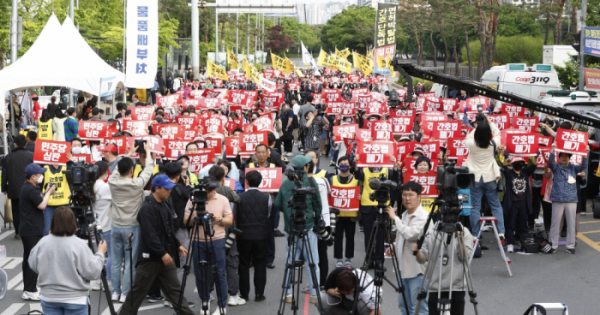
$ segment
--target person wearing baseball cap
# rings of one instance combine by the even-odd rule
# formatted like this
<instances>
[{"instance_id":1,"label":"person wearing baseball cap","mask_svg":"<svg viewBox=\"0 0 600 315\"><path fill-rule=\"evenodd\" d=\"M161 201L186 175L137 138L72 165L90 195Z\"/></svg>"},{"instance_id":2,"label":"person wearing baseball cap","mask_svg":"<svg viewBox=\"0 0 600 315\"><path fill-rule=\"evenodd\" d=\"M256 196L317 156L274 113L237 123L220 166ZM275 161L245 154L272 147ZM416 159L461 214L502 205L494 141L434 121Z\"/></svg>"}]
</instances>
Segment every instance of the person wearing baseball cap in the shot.
<instances>
[{"instance_id":1,"label":"person wearing baseball cap","mask_svg":"<svg viewBox=\"0 0 600 315\"><path fill-rule=\"evenodd\" d=\"M40 301L40 296L37 287L37 281L38 275L29 267L28 260L32 249L41 239L44 235L44 211L39 210L45 210L52 195L56 191L56 186L50 186L43 195L37 185L43 183L45 173L47 169L41 167L34 163L30 163L25 169L26 179L25 183L21 189L19 200L20 222L19 231L23 245L23 288L22 299L29 300Z\"/></svg>"},{"instance_id":2,"label":"person wearing baseball cap","mask_svg":"<svg viewBox=\"0 0 600 315\"><path fill-rule=\"evenodd\" d=\"M180 282L177 276L177 269L180 264L180 256L185 256L189 253L179 242L175 236L174 223L176 216L174 210L167 201L175 185L167 175L161 174L154 177L152 181L152 194L146 197L137 217L140 235L137 256L136 274L133 282L137 284L131 288L123 304L120 314L135 314L145 298L153 282L157 280L166 299L173 305L177 305L180 298ZM186 299L182 296L181 314L193 314Z\"/></svg>"},{"instance_id":3,"label":"person wearing baseball cap","mask_svg":"<svg viewBox=\"0 0 600 315\"><path fill-rule=\"evenodd\" d=\"M516 228L521 238L521 242L528 234L528 216L532 208L532 196L530 182L531 177L537 167L536 163L532 163L525 168L526 161L523 157L513 156L509 159L512 169L508 169L508 158L504 158L504 166L501 170L504 174L506 181L506 188L502 204L505 217L506 240L507 246L506 252L510 253L514 252L514 246L516 243L514 239L514 233ZM537 158L532 161L537 161Z\"/></svg>"},{"instance_id":4,"label":"person wearing baseball cap","mask_svg":"<svg viewBox=\"0 0 600 315\"><path fill-rule=\"evenodd\" d=\"M122 159L118 155L118 147L117 145L113 143L109 143L109 144L102 146L98 146L97 148L99 152L101 152L102 156L104 159L108 164L110 173L112 173L120 160Z\"/></svg>"}]
</instances>

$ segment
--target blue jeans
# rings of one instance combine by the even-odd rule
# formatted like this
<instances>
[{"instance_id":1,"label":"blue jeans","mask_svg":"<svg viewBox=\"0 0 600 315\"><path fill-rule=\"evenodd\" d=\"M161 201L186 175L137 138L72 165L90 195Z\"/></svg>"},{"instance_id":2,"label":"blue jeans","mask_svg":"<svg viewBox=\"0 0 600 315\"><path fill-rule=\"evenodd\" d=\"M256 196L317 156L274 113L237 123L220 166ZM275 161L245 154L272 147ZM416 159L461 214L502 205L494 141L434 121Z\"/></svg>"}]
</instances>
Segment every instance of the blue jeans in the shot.
<instances>
[{"instance_id":1,"label":"blue jeans","mask_svg":"<svg viewBox=\"0 0 600 315\"><path fill-rule=\"evenodd\" d=\"M208 301L210 298L210 288L208 286L208 278L206 273L210 272L210 269L199 269L199 261L207 261L209 265L217 265L217 270L220 300L218 302L219 306L224 308L227 306L228 298L228 287L226 271L226 260L225 239L219 239L212 242L213 246L211 246L209 242L193 241L191 251L192 251L196 286L199 296L202 301ZM209 262L207 253L211 253L211 258ZM212 255L213 248L214 246L214 255Z\"/></svg>"},{"instance_id":2,"label":"blue jeans","mask_svg":"<svg viewBox=\"0 0 600 315\"><path fill-rule=\"evenodd\" d=\"M88 304L83 305L63 303L47 302L42 300L41 303L42 309L44 314L49 315L88 315Z\"/></svg>"},{"instance_id":3,"label":"blue jeans","mask_svg":"<svg viewBox=\"0 0 600 315\"><path fill-rule=\"evenodd\" d=\"M47 206L43 212L44 218L44 235L48 235L50 231L51 223L53 216L54 213L58 206Z\"/></svg>"},{"instance_id":4,"label":"blue jeans","mask_svg":"<svg viewBox=\"0 0 600 315\"><path fill-rule=\"evenodd\" d=\"M410 315L414 315L418 302L417 296L418 296L420 286L424 277L423 274L419 274L419 275L413 278L402 278L402 284L405 289L405 293L410 314ZM423 300L421 303L420 310L418 315L429 315L427 300ZM398 298L399 306L402 315L406 315L406 310L403 299L402 294L398 294ZM426 292L425 288L425 284L423 282L423 292Z\"/></svg>"},{"instance_id":5,"label":"blue jeans","mask_svg":"<svg viewBox=\"0 0 600 315\"><path fill-rule=\"evenodd\" d=\"M338 153L338 149L334 149L334 142L332 138L329 138L330 142L330 155L331 161L335 162L337 164Z\"/></svg>"},{"instance_id":6,"label":"blue jeans","mask_svg":"<svg viewBox=\"0 0 600 315\"><path fill-rule=\"evenodd\" d=\"M296 251L294 255L295 259L299 261L301 253L303 254L305 262L306 273L310 287L310 292L311 296L315 296L317 292L314 287L315 287L310 271L309 260L309 254L308 250L310 250L310 254L314 260L315 268L316 279L315 280L318 287L319 275L320 275L317 236L312 230L307 233L309 246L304 248L304 251L301 251L302 247L303 241L296 238L294 242L296 245ZM292 264L292 255L289 255L290 247L286 244L286 257L288 257L288 264ZM287 295L292 294L292 290L291 285L287 289ZM290 277L289 273L286 277Z\"/></svg>"},{"instance_id":7,"label":"blue jeans","mask_svg":"<svg viewBox=\"0 0 600 315\"><path fill-rule=\"evenodd\" d=\"M475 187L471 191L471 203L472 207L470 215L470 220L473 236L477 237L480 230L480 224L479 220L481 216L481 205L483 196L485 195L494 216L497 220L497 229L499 234L503 234L505 233L503 209L500 203L499 196L497 189L497 183L494 181L483 183L483 178L481 177L479 182L475 182Z\"/></svg>"},{"instance_id":8,"label":"blue jeans","mask_svg":"<svg viewBox=\"0 0 600 315\"><path fill-rule=\"evenodd\" d=\"M112 293L122 294L126 296L131 287L131 278L135 278L135 268L137 257L137 252L139 241L139 226L128 228L120 228L113 226L111 228L111 269ZM130 260L130 253L125 249L128 245L128 235L133 232L132 243L132 263ZM125 260L124 272L121 279L121 261ZM130 268L130 263L133 268L133 272Z\"/></svg>"},{"instance_id":9,"label":"blue jeans","mask_svg":"<svg viewBox=\"0 0 600 315\"><path fill-rule=\"evenodd\" d=\"M106 262L106 266L107 280L111 280L112 269L111 266L112 261L111 246L112 241L111 238L111 230L102 233L103 239L106 240L108 257Z\"/></svg>"}]
</instances>

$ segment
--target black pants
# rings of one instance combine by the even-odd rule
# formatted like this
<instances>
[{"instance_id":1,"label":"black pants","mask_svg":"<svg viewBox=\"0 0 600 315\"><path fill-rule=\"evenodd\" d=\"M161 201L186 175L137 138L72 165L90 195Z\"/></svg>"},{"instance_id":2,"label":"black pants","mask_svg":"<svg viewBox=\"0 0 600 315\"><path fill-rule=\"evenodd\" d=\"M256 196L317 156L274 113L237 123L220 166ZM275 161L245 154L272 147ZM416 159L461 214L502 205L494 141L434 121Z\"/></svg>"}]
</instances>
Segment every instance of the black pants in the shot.
<instances>
[{"instance_id":1,"label":"black pants","mask_svg":"<svg viewBox=\"0 0 600 315\"><path fill-rule=\"evenodd\" d=\"M356 223L353 218L345 217L338 217L336 225L336 232L334 246L334 258L339 259L344 259L343 248L344 236L346 240L345 253L345 257L348 259L352 259L354 255L354 238L356 230Z\"/></svg>"},{"instance_id":2,"label":"black pants","mask_svg":"<svg viewBox=\"0 0 600 315\"><path fill-rule=\"evenodd\" d=\"M42 236L22 236L21 240L23 244L23 254L22 271L23 275L24 291L31 292L37 292L37 282L38 274L33 271L29 266L28 261L31 251L36 244L41 240Z\"/></svg>"},{"instance_id":3,"label":"black pants","mask_svg":"<svg viewBox=\"0 0 600 315\"><path fill-rule=\"evenodd\" d=\"M328 273L328 250L327 252L328 247L325 241L318 239L318 244L319 267L320 275L319 283L323 286L326 282L327 277Z\"/></svg>"},{"instance_id":4,"label":"black pants","mask_svg":"<svg viewBox=\"0 0 600 315\"><path fill-rule=\"evenodd\" d=\"M545 231L549 232L550 230L552 218L552 203L547 202L542 200L543 215Z\"/></svg>"},{"instance_id":5,"label":"black pants","mask_svg":"<svg viewBox=\"0 0 600 315\"><path fill-rule=\"evenodd\" d=\"M162 297L159 284L157 279L155 279L150 287L150 288L147 294L153 297Z\"/></svg>"},{"instance_id":6,"label":"black pants","mask_svg":"<svg viewBox=\"0 0 600 315\"><path fill-rule=\"evenodd\" d=\"M360 206L364 230L364 239L365 251L368 251L368 247L370 240L375 221L377 217L377 212L375 206ZM383 262L384 258L384 229L379 227L376 237L374 246L375 246L374 252L371 255L371 261ZM366 255L370 255L367 252Z\"/></svg>"},{"instance_id":7,"label":"black pants","mask_svg":"<svg viewBox=\"0 0 600 315\"><path fill-rule=\"evenodd\" d=\"M452 296L450 312L451 315L463 315L465 307L465 291L452 291ZM430 292L428 296L428 301L429 315L440 315L437 304L438 302L438 291L434 292ZM442 298L449 298L449 292L442 292L441 295Z\"/></svg>"},{"instance_id":8,"label":"black pants","mask_svg":"<svg viewBox=\"0 0 600 315\"><path fill-rule=\"evenodd\" d=\"M180 290L180 283L177 277L177 268L174 263L169 266L165 266L162 261L144 261L138 263L136 267L136 273L132 287L128 294L119 314L122 315L131 314L135 314L144 300L155 279L158 280L159 287L165 296L165 299L175 306L179 302ZM187 300L183 297L181 308L181 314L193 315L194 314L190 308Z\"/></svg>"},{"instance_id":9,"label":"black pants","mask_svg":"<svg viewBox=\"0 0 600 315\"><path fill-rule=\"evenodd\" d=\"M268 228L269 232L268 233L267 256L267 263L273 263L275 256L276 249L275 246L275 238L274 234L275 224L275 220L279 221L278 211L273 203L271 210L270 216L268 219ZM275 200L274 195L272 195L273 200Z\"/></svg>"},{"instance_id":10,"label":"black pants","mask_svg":"<svg viewBox=\"0 0 600 315\"><path fill-rule=\"evenodd\" d=\"M532 193L532 212L528 217L528 225L531 229L535 227L535 221L539 216L541 206L541 202L543 197L541 194L541 187L539 188L531 187Z\"/></svg>"},{"instance_id":11,"label":"black pants","mask_svg":"<svg viewBox=\"0 0 600 315\"><path fill-rule=\"evenodd\" d=\"M505 222L507 244L511 244L514 245L514 232L516 231L521 238L525 237L528 233L527 224L528 212L526 199L521 201L513 201L510 206L509 212L505 216Z\"/></svg>"},{"instance_id":12,"label":"black pants","mask_svg":"<svg viewBox=\"0 0 600 315\"><path fill-rule=\"evenodd\" d=\"M284 152L292 152L293 150L293 142L294 136L293 138L293 134L290 130L290 132L285 132L283 136L280 139L282 140L284 149Z\"/></svg>"},{"instance_id":13,"label":"black pants","mask_svg":"<svg viewBox=\"0 0 600 315\"><path fill-rule=\"evenodd\" d=\"M15 235L19 235L20 214L19 207L19 199L11 199L12 212L13 218L13 225L15 229Z\"/></svg>"},{"instance_id":14,"label":"black pants","mask_svg":"<svg viewBox=\"0 0 600 315\"><path fill-rule=\"evenodd\" d=\"M238 270L239 278L239 290L242 297L247 298L250 292L249 271L251 261L254 266L254 286L256 295L264 295L266 283L267 248L268 240L248 240L238 239L239 262L240 262Z\"/></svg>"}]
</instances>

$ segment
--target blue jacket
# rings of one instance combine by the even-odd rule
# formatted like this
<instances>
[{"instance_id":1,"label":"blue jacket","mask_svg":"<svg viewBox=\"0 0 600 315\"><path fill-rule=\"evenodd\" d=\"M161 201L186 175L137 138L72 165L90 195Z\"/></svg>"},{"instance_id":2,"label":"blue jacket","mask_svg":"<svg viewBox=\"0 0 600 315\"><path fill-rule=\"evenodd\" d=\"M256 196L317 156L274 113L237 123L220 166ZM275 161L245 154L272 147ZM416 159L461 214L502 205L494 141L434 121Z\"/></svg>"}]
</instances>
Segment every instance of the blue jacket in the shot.
<instances>
[{"instance_id":1,"label":"blue jacket","mask_svg":"<svg viewBox=\"0 0 600 315\"><path fill-rule=\"evenodd\" d=\"M555 153L551 152L549 159L549 165L554 175L552 190L550 196L550 200L553 202L576 203L578 202L578 197L576 184L575 180L572 185L568 183L569 175L576 179L578 173L586 169L588 161L587 157L583 158L581 165L574 165L570 163L566 168L555 162Z\"/></svg>"}]
</instances>

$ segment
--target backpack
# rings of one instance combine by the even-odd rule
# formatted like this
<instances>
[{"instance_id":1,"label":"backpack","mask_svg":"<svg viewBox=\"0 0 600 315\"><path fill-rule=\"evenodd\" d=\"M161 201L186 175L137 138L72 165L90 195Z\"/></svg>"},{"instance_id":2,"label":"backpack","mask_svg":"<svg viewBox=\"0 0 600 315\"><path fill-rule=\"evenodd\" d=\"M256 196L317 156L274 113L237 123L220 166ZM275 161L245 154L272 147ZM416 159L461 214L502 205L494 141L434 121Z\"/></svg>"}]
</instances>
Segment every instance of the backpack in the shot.
<instances>
[{"instance_id":1,"label":"backpack","mask_svg":"<svg viewBox=\"0 0 600 315\"><path fill-rule=\"evenodd\" d=\"M543 253L548 253L553 248L548 240L548 235L546 231L540 231L538 232L537 232L536 236L540 249Z\"/></svg>"},{"instance_id":2,"label":"backpack","mask_svg":"<svg viewBox=\"0 0 600 315\"><path fill-rule=\"evenodd\" d=\"M522 250L526 253L539 253L540 249L540 245L538 242L538 238L536 234L534 233L528 233L522 240Z\"/></svg>"},{"instance_id":3,"label":"backpack","mask_svg":"<svg viewBox=\"0 0 600 315\"><path fill-rule=\"evenodd\" d=\"M299 128L299 123L297 114L296 116L295 114L292 122L293 129L295 129Z\"/></svg>"}]
</instances>

